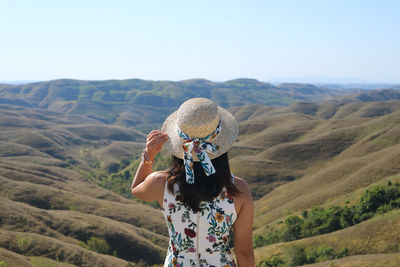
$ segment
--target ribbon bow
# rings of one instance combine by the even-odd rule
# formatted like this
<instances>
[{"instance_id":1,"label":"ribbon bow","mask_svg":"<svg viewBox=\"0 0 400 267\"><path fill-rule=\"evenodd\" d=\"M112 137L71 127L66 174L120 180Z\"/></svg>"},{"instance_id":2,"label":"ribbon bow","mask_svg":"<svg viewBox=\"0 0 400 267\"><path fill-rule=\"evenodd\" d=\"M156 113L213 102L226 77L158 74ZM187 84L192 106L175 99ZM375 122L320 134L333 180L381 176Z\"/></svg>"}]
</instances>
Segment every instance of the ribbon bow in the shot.
<instances>
[{"instance_id":1,"label":"ribbon bow","mask_svg":"<svg viewBox=\"0 0 400 267\"><path fill-rule=\"evenodd\" d=\"M184 161L186 177L186 182L193 185L194 181L193 160L192 151L194 150L207 176L215 173L215 169L207 153L210 152L216 154L218 153L218 146L215 145L209 142L209 140L215 137L219 133L220 129L220 122L216 129L210 134L203 138L192 138L190 137L178 128L178 135L186 141L182 145L184 152Z\"/></svg>"}]
</instances>

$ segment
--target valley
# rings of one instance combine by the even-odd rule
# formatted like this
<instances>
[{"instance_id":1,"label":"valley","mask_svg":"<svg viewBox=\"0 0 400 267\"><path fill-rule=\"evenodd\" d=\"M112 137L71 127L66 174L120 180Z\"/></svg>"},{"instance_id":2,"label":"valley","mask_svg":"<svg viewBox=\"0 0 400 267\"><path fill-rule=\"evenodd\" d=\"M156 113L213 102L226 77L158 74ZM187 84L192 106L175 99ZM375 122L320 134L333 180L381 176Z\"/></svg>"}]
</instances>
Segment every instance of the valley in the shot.
<instances>
[{"instance_id":1,"label":"valley","mask_svg":"<svg viewBox=\"0 0 400 267\"><path fill-rule=\"evenodd\" d=\"M146 136L151 129L159 128L165 117L187 99L193 97L208 97L229 110L239 122L239 138L229 153L231 170L234 174L247 180L251 188L255 205L254 240L266 239L272 232L286 226L289 217L303 218L317 207L328 208L357 205L367 189L400 182L400 91L396 88L376 90L338 90L302 84L283 84L276 86L250 79L240 79L218 83L200 79L177 82L133 80L101 81L58 80L20 85L0 85L0 264L3 260L9 266L38 266L37 262L67 266L149 266L162 264L168 244L167 231L164 220L156 204L137 201L130 194L130 183L138 165ZM354 263L392 265L400 259L399 206L380 210L367 219L334 231L273 242L254 244L258 266L281 266L294 264L297 256L305 258L301 264L349 264ZM163 151L156 159L154 170L167 169L170 157Z\"/></svg>"}]
</instances>

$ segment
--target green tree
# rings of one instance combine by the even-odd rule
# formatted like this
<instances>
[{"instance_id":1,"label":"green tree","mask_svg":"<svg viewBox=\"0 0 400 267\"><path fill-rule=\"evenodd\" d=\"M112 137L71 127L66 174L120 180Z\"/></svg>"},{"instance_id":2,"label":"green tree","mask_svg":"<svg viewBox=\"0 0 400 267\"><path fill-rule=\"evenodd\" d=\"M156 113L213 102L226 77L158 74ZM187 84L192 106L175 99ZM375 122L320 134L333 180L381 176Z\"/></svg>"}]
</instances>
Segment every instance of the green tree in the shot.
<instances>
[{"instance_id":1,"label":"green tree","mask_svg":"<svg viewBox=\"0 0 400 267\"><path fill-rule=\"evenodd\" d=\"M282 239L285 241L289 241L298 239L302 237L302 227L303 221L300 217L296 215L293 215L286 218L285 223L286 224L283 228L282 233Z\"/></svg>"},{"instance_id":2,"label":"green tree","mask_svg":"<svg viewBox=\"0 0 400 267\"><path fill-rule=\"evenodd\" d=\"M103 238L91 236L89 240L86 241L86 247L87 249L95 251L99 253L105 254L109 254L110 252L110 247L109 245Z\"/></svg>"},{"instance_id":3,"label":"green tree","mask_svg":"<svg viewBox=\"0 0 400 267\"><path fill-rule=\"evenodd\" d=\"M289 247L287 251L289 258L289 263L288 261L289 266L295 266L302 265L307 263L307 259L304 247L299 245L294 244L290 246Z\"/></svg>"}]
</instances>

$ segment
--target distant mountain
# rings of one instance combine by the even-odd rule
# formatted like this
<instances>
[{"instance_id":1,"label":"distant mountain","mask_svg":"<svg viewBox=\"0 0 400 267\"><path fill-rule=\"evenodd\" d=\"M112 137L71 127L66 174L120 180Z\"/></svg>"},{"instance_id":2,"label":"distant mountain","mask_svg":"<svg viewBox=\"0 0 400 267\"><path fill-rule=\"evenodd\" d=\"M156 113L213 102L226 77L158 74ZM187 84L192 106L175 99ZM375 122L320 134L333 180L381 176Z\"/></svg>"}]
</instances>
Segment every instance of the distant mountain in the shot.
<instances>
[{"instance_id":1,"label":"distant mountain","mask_svg":"<svg viewBox=\"0 0 400 267\"><path fill-rule=\"evenodd\" d=\"M348 83L355 84L363 84L368 83L365 81L357 78L349 77L295 77L289 78L291 77L285 77L287 78L281 77L283 78L273 78L265 80L268 82L279 83L287 82L285 83L301 83L322 84L350 84Z\"/></svg>"},{"instance_id":2,"label":"distant mountain","mask_svg":"<svg viewBox=\"0 0 400 267\"><path fill-rule=\"evenodd\" d=\"M345 89L346 90L373 90L382 89L395 88L400 86L398 84L384 83L343 83L339 84L329 83L318 83L315 85L322 86L328 88L341 90Z\"/></svg>"},{"instance_id":3,"label":"distant mountain","mask_svg":"<svg viewBox=\"0 0 400 267\"><path fill-rule=\"evenodd\" d=\"M398 87L393 87L388 89L374 90L358 92L358 93L341 96L331 100L333 102L370 102L379 101L396 100L400 100L400 86L396 86Z\"/></svg>"}]
</instances>

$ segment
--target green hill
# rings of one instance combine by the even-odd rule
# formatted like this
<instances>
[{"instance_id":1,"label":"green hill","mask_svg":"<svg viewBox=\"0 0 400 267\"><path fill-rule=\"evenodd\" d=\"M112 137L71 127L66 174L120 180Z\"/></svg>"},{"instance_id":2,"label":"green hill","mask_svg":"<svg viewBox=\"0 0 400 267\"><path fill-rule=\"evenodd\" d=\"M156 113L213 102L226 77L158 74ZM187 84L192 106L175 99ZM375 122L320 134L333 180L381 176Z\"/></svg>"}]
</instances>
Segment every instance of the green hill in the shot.
<instances>
[{"instance_id":1,"label":"green hill","mask_svg":"<svg viewBox=\"0 0 400 267\"><path fill-rule=\"evenodd\" d=\"M268 235L291 215L299 215L310 210L314 207L327 207L351 205L358 201L362 193L373 184L399 181L400 169L400 100L377 101L362 101L349 97L352 101L331 101L319 103L296 103L287 107L264 107L259 105L236 107L231 110L240 121L240 130L239 141L231 151L231 164L233 172L249 181L255 198L255 237ZM323 266L336 263L345 266L350 266L350 262L361 262L366 265L376 263L394 266L400 252L397 225L399 221L397 211L391 215L383 215L330 234L318 235L295 241L266 245L256 250L258 262L262 266L280 266L278 256L288 265L293 259L293 250L298 252L305 248L306 253L332 253L332 257L346 246L349 259L338 260L327 262ZM291 244L302 244L300 248L292 249ZM390 253L383 261L381 253ZM317 256L328 261L329 255Z\"/></svg>"},{"instance_id":2,"label":"green hill","mask_svg":"<svg viewBox=\"0 0 400 267\"><path fill-rule=\"evenodd\" d=\"M178 82L133 80L96 82L90 81L60 80L22 85L0 85L0 262L5 261L8 266L39 266L45 264L64 266L126 266L140 262L150 265L163 263L167 245L167 231L160 210L137 201L130 196L129 188L147 132L157 126L185 99L196 96L210 97L230 110L239 122L239 137L229 154L232 172L248 181L255 199L255 239L268 234L284 225L289 216L299 216L315 207L329 208L336 206L356 205L366 190L374 185L400 181L400 127L400 103L396 89L360 92L344 96L345 91L336 91L310 85L294 84L272 85L249 79L238 79L221 83L204 80L190 80ZM336 231L278 243L256 245L257 262L262 265L275 260L275 266L279 266L279 260L289 263L297 256L312 256L325 264L383 264L389 266L399 258L398 235L399 213L398 208L367 218L359 223ZM154 168L161 169L168 165L168 155L160 155Z\"/></svg>"},{"instance_id":3,"label":"green hill","mask_svg":"<svg viewBox=\"0 0 400 267\"><path fill-rule=\"evenodd\" d=\"M237 79L224 82L214 82L202 79L194 79L177 82L167 81L152 81L136 79L122 80L92 81L72 80L65 79L19 85L0 85L0 104L10 104L27 107L33 107L71 114L81 114L104 122L133 127L139 124L160 123L164 120L166 114L170 113L186 100L195 97L204 97L212 99L222 106L226 107L256 103L267 105L286 106L298 100L307 101L318 101L328 99L332 97L348 93L344 90L336 90L304 84L284 84L277 86L251 79Z\"/></svg>"},{"instance_id":4,"label":"green hill","mask_svg":"<svg viewBox=\"0 0 400 267\"><path fill-rule=\"evenodd\" d=\"M102 187L102 180L111 181L109 176L112 166L118 165L117 169L130 164L138 155L143 146L145 135L135 130L116 126L110 126L83 116L63 114L41 109L35 109L11 105L1 105L0 110L0 232L1 261L5 258L8 267L20 261L19 266L29 266L27 262L35 263L58 261L80 266L124 266L130 263L144 261L150 264L158 264L163 261L167 245L166 229L162 215L158 210L133 200L122 197Z\"/></svg>"}]
</instances>

